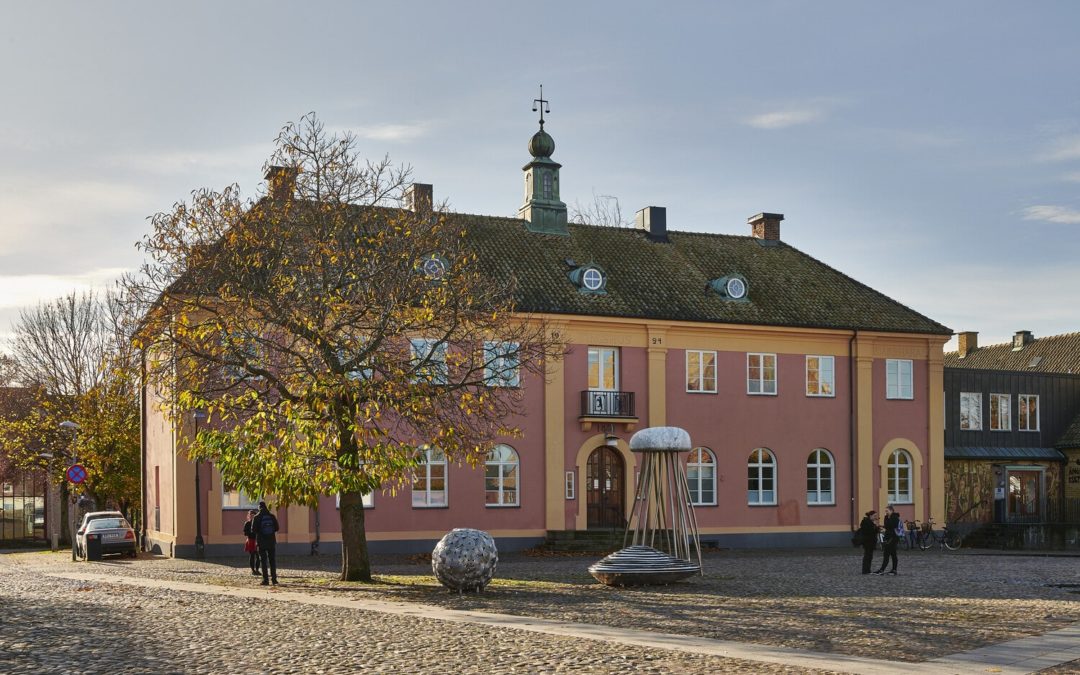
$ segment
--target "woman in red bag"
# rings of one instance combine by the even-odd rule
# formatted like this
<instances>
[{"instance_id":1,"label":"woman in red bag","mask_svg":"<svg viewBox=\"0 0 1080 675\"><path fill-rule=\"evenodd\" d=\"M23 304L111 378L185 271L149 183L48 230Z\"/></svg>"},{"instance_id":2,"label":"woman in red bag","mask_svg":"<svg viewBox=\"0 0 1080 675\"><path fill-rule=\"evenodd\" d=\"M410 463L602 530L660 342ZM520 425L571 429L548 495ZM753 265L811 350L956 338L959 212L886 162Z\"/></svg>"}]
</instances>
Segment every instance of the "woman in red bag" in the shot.
<instances>
[{"instance_id":1,"label":"woman in red bag","mask_svg":"<svg viewBox=\"0 0 1080 675\"><path fill-rule=\"evenodd\" d=\"M253 529L253 518L258 513L254 510L247 511L247 520L244 525L245 542L244 549L249 555L249 565L253 575L260 576L259 559L257 548L256 534Z\"/></svg>"}]
</instances>

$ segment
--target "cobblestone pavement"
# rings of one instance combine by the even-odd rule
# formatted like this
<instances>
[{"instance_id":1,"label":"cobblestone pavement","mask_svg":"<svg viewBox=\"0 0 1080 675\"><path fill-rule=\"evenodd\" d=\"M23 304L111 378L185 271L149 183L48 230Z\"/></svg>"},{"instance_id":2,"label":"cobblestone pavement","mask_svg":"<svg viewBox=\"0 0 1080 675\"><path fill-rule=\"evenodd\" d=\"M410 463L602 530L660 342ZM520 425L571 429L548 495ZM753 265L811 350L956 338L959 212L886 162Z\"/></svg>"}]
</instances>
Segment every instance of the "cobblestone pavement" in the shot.
<instances>
[{"instance_id":1,"label":"cobblestone pavement","mask_svg":"<svg viewBox=\"0 0 1080 675\"><path fill-rule=\"evenodd\" d=\"M377 558L374 565L380 584L364 585L335 582L337 556L285 558L280 561L282 588L310 593L406 602L632 628L883 659L921 661L1021 637L1039 635L1080 620L1080 561L1076 558L977 555L966 553L913 552L901 558L901 577L861 576L857 552L827 550L707 553L705 576L685 583L650 589L612 589L595 584L585 569L595 558L503 555L495 583L483 595L452 595L437 585L425 559ZM344 609L88 584L43 577L42 573L88 572L244 587L258 582L246 572L246 557L195 562L146 557L73 564L65 554L25 553L0 556L0 597L6 629L0 630L0 672L64 672L74 656L87 660L87 671L242 672L316 672L329 668L363 672L479 672L494 669L518 672L807 672L794 668L500 629ZM71 620L93 627L82 639L66 641ZM1047 672L1078 672L1076 662ZM110 665L98 669L93 659Z\"/></svg>"}]
</instances>

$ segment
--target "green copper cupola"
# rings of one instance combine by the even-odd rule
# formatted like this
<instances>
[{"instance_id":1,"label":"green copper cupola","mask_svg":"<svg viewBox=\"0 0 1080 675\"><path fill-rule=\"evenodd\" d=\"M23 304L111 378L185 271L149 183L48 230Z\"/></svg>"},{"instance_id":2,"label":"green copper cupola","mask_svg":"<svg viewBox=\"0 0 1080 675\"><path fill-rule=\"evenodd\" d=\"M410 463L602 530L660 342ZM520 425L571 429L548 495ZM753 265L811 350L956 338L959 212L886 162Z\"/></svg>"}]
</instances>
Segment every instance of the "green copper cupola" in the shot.
<instances>
[{"instance_id":1,"label":"green copper cupola","mask_svg":"<svg viewBox=\"0 0 1080 675\"><path fill-rule=\"evenodd\" d=\"M550 113L547 100L543 99L541 85L541 97L534 100L534 111L540 110L540 129L531 137L528 148L533 159L522 168L525 173L525 200L517 215L527 222L527 228L532 232L567 235L567 207L559 198L559 170L562 166L551 159L555 146L554 140L544 129L544 112Z\"/></svg>"}]
</instances>

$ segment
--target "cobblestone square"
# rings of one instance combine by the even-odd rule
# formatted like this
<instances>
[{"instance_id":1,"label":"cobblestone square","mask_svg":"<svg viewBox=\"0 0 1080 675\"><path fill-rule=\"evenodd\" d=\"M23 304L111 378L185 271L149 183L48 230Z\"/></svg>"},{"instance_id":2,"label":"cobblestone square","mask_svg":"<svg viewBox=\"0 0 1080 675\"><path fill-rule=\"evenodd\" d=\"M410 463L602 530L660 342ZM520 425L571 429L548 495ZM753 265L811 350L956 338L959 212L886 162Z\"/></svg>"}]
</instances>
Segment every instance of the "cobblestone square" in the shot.
<instances>
[{"instance_id":1,"label":"cobblestone square","mask_svg":"<svg viewBox=\"0 0 1080 675\"><path fill-rule=\"evenodd\" d=\"M913 668L925 661L1062 629L1080 621L1080 566L1077 558L910 551L901 558L899 577L860 575L858 551L716 551L705 554L705 575L671 586L635 589L602 587L585 570L595 557L503 554L495 580L484 594L450 594L435 581L426 556L375 558L376 584L355 584L336 581L337 556L283 557L279 562L280 587L251 597L227 595L259 589L243 558L192 561L150 557L73 564L66 553L29 552L0 554L0 601L4 605L5 629L0 632L0 672L491 672L815 672L804 667L553 634L439 618L439 611L469 611L666 634L847 657L909 663ZM416 615L364 610L364 603L388 603L421 609ZM1043 672L1077 672L1075 660ZM862 673L857 661L837 670ZM291 593L305 601L273 601ZM212 592L192 592L190 583ZM128 579L148 586L120 585Z\"/></svg>"}]
</instances>

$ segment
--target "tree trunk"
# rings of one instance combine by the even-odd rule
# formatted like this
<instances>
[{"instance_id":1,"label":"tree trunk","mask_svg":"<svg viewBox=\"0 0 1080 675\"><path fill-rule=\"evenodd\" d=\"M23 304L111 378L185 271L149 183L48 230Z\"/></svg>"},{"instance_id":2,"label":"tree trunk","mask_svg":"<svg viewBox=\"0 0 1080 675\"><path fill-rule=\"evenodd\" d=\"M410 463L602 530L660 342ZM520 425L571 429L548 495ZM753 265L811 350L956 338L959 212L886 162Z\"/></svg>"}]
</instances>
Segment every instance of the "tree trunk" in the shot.
<instances>
[{"instance_id":1,"label":"tree trunk","mask_svg":"<svg viewBox=\"0 0 1080 675\"><path fill-rule=\"evenodd\" d=\"M372 580L369 554L366 537L365 518L362 493L357 490L340 494L340 514L342 533L342 566L341 581L363 581L368 582Z\"/></svg>"}]
</instances>

